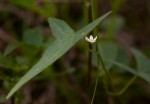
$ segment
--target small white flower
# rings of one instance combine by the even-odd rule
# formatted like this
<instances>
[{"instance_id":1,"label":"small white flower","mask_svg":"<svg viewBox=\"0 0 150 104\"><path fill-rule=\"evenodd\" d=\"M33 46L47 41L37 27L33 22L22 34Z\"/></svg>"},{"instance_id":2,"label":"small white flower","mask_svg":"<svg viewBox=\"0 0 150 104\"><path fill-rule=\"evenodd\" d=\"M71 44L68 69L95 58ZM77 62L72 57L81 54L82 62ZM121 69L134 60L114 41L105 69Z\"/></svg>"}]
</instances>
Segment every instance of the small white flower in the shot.
<instances>
[{"instance_id":1,"label":"small white flower","mask_svg":"<svg viewBox=\"0 0 150 104\"><path fill-rule=\"evenodd\" d=\"M95 42L96 42L97 36L94 38L93 37L91 34L89 38L85 37L86 41L90 42L91 44Z\"/></svg>"}]
</instances>

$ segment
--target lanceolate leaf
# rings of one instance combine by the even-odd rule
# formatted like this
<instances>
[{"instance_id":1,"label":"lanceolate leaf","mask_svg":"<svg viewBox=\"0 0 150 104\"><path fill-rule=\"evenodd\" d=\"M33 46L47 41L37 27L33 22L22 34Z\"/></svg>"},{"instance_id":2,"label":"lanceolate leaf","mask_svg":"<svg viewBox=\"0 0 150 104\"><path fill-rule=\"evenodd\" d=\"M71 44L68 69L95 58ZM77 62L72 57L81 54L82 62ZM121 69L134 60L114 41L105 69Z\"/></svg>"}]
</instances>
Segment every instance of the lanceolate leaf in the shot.
<instances>
[{"instance_id":1,"label":"lanceolate leaf","mask_svg":"<svg viewBox=\"0 0 150 104\"><path fill-rule=\"evenodd\" d=\"M30 70L26 73L12 89L7 96L6 99L10 98L15 92L27 82L38 74L46 68L53 63L64 54L78 41L91 31L93 30L95 26L96 26L107 16L112 12L108 12L108 13L97 19L82 29L76 32L73 31L64 21L57 19L53 18L49 18L48 20L51 28L56 38L56 40L47 48L42 57Z\"/></svg>"},{"instance_id":2,"label":"lanceolate leaf","mask_svg":"<svg viewBox=\"0 0 150 104\"><path fill-rule=\"evenodd\" d=\"M116 46L115 42L111 41L101 41L99 44L99 50L102 55L103 58L106 59L114 60L115 61L117 57L118 49L117 44ZM111 67L114 65L109 63L108 65L108 63L104 61L107 69L113 68Z\"/></svg>"},{"instance_id":3,"label":"lanceolate leaf","mask_svg":"<svg viewBox=\"0 0 150 104\"><path fill-rule=\"evenodd\" d=\"M101 40L98 44L100 54L101 54L103 59L107 59L115 61L117 58L118 48L117 44L114 43L116 42L110 41L105 41L107 40L103 41ZM107 70L111 69L113 65L114 64L108 63L104 60L105 65ZM96 53L93 53L93 57L92 55L93 60L92 60L94 65L97 66L97 62ZM101 62L100 65L101 67Z\"/></svg>"},{"instance_id":4,"label":"lanceolate leaf","mask_svg":"<svg viewBox=\"0 0 150 104\"><path fill-rule=\"evenodd\" d=\"M135 75L139 76L139 73L134 69L128 66L118 62L111 60L107 59L109 60L106 59L106 61L115 65L122 68L123 69Z\"/></svg>"},{"instance_id":5,"label":"lanceolate leaf","mask_svg":"<svg viewBox=\"0 0 150 104\"><path fill-rule=\"evenodd\" d=\"M137 62L137 67L138 71L143 72L150 72L150 60L143 54L139 51L135 49L132 49L133 55L134 55Z\"/></svg>"},{"instance_id":6,"label":"lanceolate leaf","mask_svg":"<svg viewBox=\"0 0 150 104\"><path fill-rule=\"evenodd\" d=\"M50 25L51 30L53 34L57 39L62 40L62 38L66 38L66 36L73 36L75 33L73 29L65 22L62 20L54 18L49 18L48 21Z\"/></svg>"},{"instance_id":7,"label":"lanceolate leaf","mask_svg":"<svg viewBox=\"0 0 150 104\"><path fill-rule=\"evenodd\" d=\"M146 81L150 83L150 61L147 57L137 50L136 49L132 49L132 51L135 57L137 64L137 70L134 69L128 66L112 60L106 60L110 63L112 63L119 67L120 67L125 70L133 74L138 76Z\"/></svg>"},{"instance_id":8,"label":"lanceolate leaf","mask_svg":"<svg viewBox=\"0 0 150 104\"><path fill-rule=\"evenodd\" d=\"M150 61L144 54L137 50L136 49L132 49L132 51L135 57L137 64L137 69L140 76L144 79L150 83Z\"/></svg>"}]
</instances>

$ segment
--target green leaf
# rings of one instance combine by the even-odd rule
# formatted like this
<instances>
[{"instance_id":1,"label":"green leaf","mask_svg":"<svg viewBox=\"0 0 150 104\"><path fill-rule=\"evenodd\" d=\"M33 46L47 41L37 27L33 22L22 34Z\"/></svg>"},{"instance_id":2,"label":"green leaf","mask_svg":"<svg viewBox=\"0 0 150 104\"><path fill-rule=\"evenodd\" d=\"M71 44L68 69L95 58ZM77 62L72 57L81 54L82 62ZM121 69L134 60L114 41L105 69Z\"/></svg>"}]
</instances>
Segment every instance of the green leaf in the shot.
<instances>
[{"instance_id":1,"label":"green leaf","mask_svg":"<svg viewBox=\"0 0 150 104\"><path fill-rule=\"evenodd\" d=\"M115 65L122 68L123 69L135 75L139 76L139 72L138 74L137 70L134 69L129 67L129 66L122 64L118 62L107 59L106 60L106 61Z\"/></svg>"},{"instance_id":2,"label":"green leaf","mask_svg":"<svg viewBox=\"0 0 150 104\"><path fill-rule=\"evenodd\" d=\"M133 55L134 55L137 62L137 67L138 71L146 72L150 72L150 68L149 70L150 66L150 60L143 54L139 51L135 49L132 49Z\"/></svg>"},{"instance_id":3,"label":"green leaf","mask_svg":"<svg viewBox=\"0 0 150 104\"><path fill-rule=\"evenodd\" d=\"M147 57L137 50L136 49L132 49L132 51L134 55L137 62L137 70L134 69L129 67L129 66L122 64L118 62L116 62L112 60L106 60L109 62L115 64L115 65L120 67L129 72L140 77L146 81L150 83L150 61Z\"/></svg>"},{"instance_id":4,"label":"green leaf","mask_svg":"<svg viewBox=\"0 0 150 104\"><path fill-rule=\"evenodd\" d=\"M42 45L43 41L43 39L44 39L41 31L40 28L36 27L36 28L26 30L24 34L23 35L23 41L28 44L33 46L38 47Z\"/></svg>"},{"instance_id":5,"label":"green leaf","mask_svg":"<svg viewBox=\"0 0 150 104\"><path fill-rule=\"evenodd\" d=\"M130 60L130 58L126 50L122 47L118 47L117 57L116 61L122 64L128 64ZM117 72L122 73L126 73L126 71L119 67L113 67Z\"/></svg>"},{"instance_id":6,"label":"green leaf","mask_svg":"<svg viewBox=\"0 0 150 104\"><path fill-rule=\"evenodd\" d=\"M114 44L116 43L112 41L108 41L104 40L105 41L101 41L98 43L100 54L102 55L103 59L107 59L115 61L117 58L118 48L117 44ZM93 64L97 66L97 60L96 55L97 54L93 53ZM106 69L110 69L113 65L114 64L108 63L105 61Z\"/></svg>"},{"instance_id":7,"label":"green leaf","mask_svg":"<svg viewBox=\"0 0 150 104\"><path fill-rule=\"evenodd\" d=\"M51 28L54 33L55 37L56 35L56 40L49 46L43 54L41 59L26 73L12 89L7 96L6 99L10 98L17 90L27 82L38 74L50 65L52 64L64 54L78 41L91 31L107 16L112 12L110 12L100 17L88 25L84 27L84 28L76 32L73 32L73 31L64 21L53 18L49 18L48 20ZM65 26L66 28L66 29L64 28ZM59 36L60 34L60 38ZM53 28L54 27L56 28Z\"/></svg>"},{"instance_id":8,"label":"green leaf","mask_svg":"<svg viewBox=\"0 0 150 104\"><path fill-rule=\"evenodd\" d=\"M44 42L43 47L45 49L51 45L55 40L56 39L52 36L50 37Z\"/></svg>"},{"instance_id":9,"label":"green leaf","mask_svg":"<svg viewBox=\"0 0 150 104\"><path fill-rule=\"evenodd\" d=\"M73 29L65 22L62 20L54 18L49 18L48 21L50 25L51 30L53 34L58 40L62 40L62 38L66 38L67 36L71 36L75 35L75 33Z\"/></svg>"},{"instance_id":10,"label":"green leaf","mask_svg":"<svg viewBox=\"0 0 150 104\"><path fill-rule=\"evenodd\" d=\"M132 49L132 51L135 57L137 64L137 69L140 76L147 81L150 82L150 60L143 54L139 51L135 49Z\"/></svg>"},{"instance_id":11,"label":"green leaf","mask_svg":"<svg viewBox=\"0 0 150 104\"><path fill-rule=\"evenodd\" d=\"M117 59L116 60L121 63L124 64L130 63L129 62L129 56L127 52L123 47L119 47L118 50Z\"/></svg>"},{"instance_id":12,"label":"green leaf","mask_svg":"<svg viewBox=\"0 0 150 104\"><path fill-rule=\"evenodd\" d=\"M99 44L100 53L101 53L103 58L105 59L116 60L118 51L117 43L116 45L113 41L101 41ZM105 60L106 66L106 68L109 69L114 65L109 63L108 64Z\"/></svg>"},{"instance_id":13,"label":"green leaf","mask_svg":"<svg viewBox=\"0 0 150 104\"><path fill-rule=\"evenodd\" d=\"M20 46L21 46L21 43L10 43L10 45L9 43L4 51L4 56L6 56L12 52Z\"/></svg>"}]
</instances>

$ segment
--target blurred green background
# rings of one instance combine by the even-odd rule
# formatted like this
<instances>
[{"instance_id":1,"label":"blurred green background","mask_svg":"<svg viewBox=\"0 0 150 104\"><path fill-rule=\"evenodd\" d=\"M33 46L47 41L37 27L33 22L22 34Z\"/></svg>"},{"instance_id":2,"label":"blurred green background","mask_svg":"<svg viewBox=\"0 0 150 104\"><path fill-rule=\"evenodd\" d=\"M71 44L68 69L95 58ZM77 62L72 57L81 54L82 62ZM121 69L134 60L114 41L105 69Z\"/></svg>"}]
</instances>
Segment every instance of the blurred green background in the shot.
<instances>
[{"instance_id":1,"label":"blurred green background","mask_svg":"<svg viewBox=\"0 0 150 104\"><path fill-rule=\"evenodd\" d=\"M24 86L10 99L6 101L5 100L6 95L17 81L36 63L41 56L43 52L54 40L47 19L50 17L55 17L66 21L73 29L77 30L84 26L85 26L84 9L84 5L85 1L81 0L0 0L0 104L89 104L92 96L96 77L96 63L93 55L93 67L92 80L90 85L86 84L87 71L88 47L88 43L83 39L72 48L61 58L37 76ZM136 69L135 60L130 50L131 47L136 48L142 52L148 57L150 57L150 0L97 0L97 4L98 8L97 13L99 16L111 10L113 11L111 15L102 22L98 27L98 36L106 57L110 57L112 60L116 60L121 63L129 65ZM150 84L141 78L138 78L129 88L125 93L120 96L123 101L127 104L150 104ZM116 88L118 89L122 88L133 75L111 64L107 65L113 78L113 82ZM105 93L104 88L100 80L96 93L94 104L121 104L119 99L116 97L110 96Z\"/></svg>"}]
</instances>

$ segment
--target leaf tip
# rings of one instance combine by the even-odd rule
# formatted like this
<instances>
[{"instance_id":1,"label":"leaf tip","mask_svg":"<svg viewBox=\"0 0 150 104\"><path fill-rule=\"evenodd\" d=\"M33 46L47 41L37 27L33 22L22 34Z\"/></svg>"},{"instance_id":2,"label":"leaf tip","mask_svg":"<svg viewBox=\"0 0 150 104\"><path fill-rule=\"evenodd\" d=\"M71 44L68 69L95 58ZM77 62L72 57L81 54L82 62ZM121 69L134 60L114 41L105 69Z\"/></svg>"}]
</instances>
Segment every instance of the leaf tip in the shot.
<instances>
[{"instance_id":1,"label":"leaf tip","mask_svg":"<svg viewBox=\"0 0 150 104\"><path fill-rule=\"evenodd\" d=\"M5 99L8 100L11 96L9 92Z\"/></svg>"}]
</instances>

